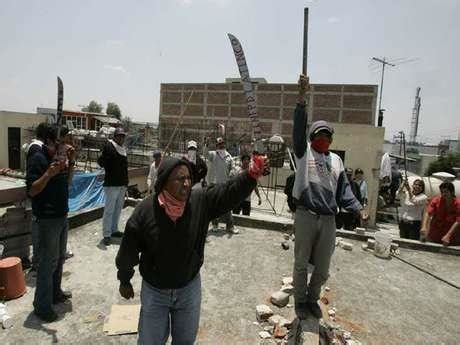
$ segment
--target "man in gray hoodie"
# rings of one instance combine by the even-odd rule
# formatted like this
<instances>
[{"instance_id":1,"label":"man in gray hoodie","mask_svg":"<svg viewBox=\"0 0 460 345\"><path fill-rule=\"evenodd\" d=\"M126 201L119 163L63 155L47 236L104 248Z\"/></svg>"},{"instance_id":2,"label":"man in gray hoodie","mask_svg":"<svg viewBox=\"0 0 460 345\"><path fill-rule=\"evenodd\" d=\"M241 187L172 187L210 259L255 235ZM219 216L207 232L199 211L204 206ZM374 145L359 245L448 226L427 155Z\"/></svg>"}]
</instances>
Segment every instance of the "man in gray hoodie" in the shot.
<instances>
[{"instance_id":1,"label":"man in gray hoodie","mask_svg":"<svg viewBox=\"0 0 460 345\"><path fill-rule=\"evenodd\" d=\"M334 131L331 125L325 121L316 121L311 125L307 143L307 116L305 102L305 98L309 87L308 78L302 75L299 81L299 91L298 102L294 114L293 141L297 170L293 190L293 196L296 200L297 207L294 220L295 236L295 259L293 276L295 289L295 310L298 317L304 319L310 314L317 319L322 317L321 310L317 302L319 298L321 287L328 279L330 262L335 246L335 236L336 232L335 217L339 208L361 215L362 219L367 219L367 214L353 194L344 170L343 162L339 156L329 151L329 147L332 142ZM315 266L308 287L307 282L308 265L309 261Z\"/></svg>"}]
</instances>

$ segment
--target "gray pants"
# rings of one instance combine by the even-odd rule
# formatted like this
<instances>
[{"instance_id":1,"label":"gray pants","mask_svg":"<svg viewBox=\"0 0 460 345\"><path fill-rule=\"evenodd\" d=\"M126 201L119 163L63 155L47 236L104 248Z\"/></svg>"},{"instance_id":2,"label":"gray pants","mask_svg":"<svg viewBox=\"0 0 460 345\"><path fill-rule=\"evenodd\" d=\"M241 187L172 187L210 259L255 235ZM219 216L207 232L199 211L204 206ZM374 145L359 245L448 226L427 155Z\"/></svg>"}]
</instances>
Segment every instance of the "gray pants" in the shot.
<instances>
[{"instance_id":1,"label":"gray pants","mask_svg":"<svg viewBox=\"0 0 460 345\"><path fill-rule=\"evenodd\" d=\"M329 269L331 258L335 248L335 237L336 233L335 222L335 218L333 215L329 216L315 215L302 208L297 208L295 215L294 227L295 231L295 257L293 277L295 290L294 296L296 303L315 302L319 299L322 285L327 281L329 274ZM308 263L312 262L315 267L312 273L309 283L307 287Z\"/></svg>"}]
</instances>

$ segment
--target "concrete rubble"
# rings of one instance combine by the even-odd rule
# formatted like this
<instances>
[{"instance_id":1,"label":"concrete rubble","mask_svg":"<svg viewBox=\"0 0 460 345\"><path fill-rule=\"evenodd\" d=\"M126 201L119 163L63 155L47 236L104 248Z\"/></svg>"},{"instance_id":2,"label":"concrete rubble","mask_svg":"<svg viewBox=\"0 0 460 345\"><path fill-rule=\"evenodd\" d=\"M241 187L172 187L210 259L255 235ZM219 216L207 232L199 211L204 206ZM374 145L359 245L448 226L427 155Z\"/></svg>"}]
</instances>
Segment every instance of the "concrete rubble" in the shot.
<instances>
[{"instance_id":1,"label":"concrete rubble","mask_svg":"<svg viewBox=\"0 0 460 345\"><path fill-rule=\"evenodd\" d=\"M287 293L282 291L277 291L272 294L270 298L270 302L276 306L280 307L281 308L286 306L289 302L289 296L291 296Z\"/></svg>"},{"instance_id":2,"label":"concrete rubble","mask_svg":"<svg viewBox=\"0 0 460 345\"><path fill-rule=\"evenodd\" d=\"M265 321L269 319L273 314L273 312L269 306L265 305L260 305L256 306L256 317L259 322Z\"/></svg>"},{"instance_id":3,"label":"concrete rubble","mask_svg":"<svg viewBox=\"0 0 460 345\"><path fill-rule=\"evenodd\" d=\"M345 250L351 251L353 249L353 245L350 243L341 239L335 244L337 245L341 248Z\"/></svg>"}]
</instances>

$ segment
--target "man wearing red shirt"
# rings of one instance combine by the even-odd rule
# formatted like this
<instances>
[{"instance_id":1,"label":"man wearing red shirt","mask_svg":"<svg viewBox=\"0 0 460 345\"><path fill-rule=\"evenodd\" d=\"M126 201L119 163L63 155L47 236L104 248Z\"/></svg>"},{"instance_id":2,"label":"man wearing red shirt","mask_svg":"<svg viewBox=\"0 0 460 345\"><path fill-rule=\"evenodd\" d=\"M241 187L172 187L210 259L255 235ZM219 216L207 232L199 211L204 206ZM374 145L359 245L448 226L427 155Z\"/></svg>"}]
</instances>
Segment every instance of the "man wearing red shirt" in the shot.
<instances>
[{"instance_id":1,"label":"man wearing red shirt","mask_svg":"<svg viewBox=\"0 0 460 345\"><path fill-rule=\"evenodd\" d=\"M441 196L434 197L429 204L425 213L421 230L422 238L426 238L430 241L440 243L446 246L451 245L456 245L460 244L460 198L456 198L454 185L450 182L444 182L438 187L440 188Z\"/></svg>"}]
</instances>

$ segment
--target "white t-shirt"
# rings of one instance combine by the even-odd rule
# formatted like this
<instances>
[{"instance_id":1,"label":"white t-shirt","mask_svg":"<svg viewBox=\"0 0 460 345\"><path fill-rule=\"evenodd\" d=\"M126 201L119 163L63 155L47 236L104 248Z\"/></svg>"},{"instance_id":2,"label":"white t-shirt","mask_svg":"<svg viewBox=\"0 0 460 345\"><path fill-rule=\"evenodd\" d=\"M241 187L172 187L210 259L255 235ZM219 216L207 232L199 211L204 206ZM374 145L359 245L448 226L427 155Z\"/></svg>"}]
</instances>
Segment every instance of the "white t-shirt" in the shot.
<instances>
[{"instance_id":1,"label":"white t-shirt","mask_svg":"<svg viewBox=\"0 0 460 345\"><path fill-rule=\"evenodd\" d=\"M417 195L413 195L412 200L409 196L408 192L404 190L399 193L401 204L401 219L409 221L421 221L423 216L423 212L427 202L427 196L423 193Z\"/></svg>"}]
</instances>

